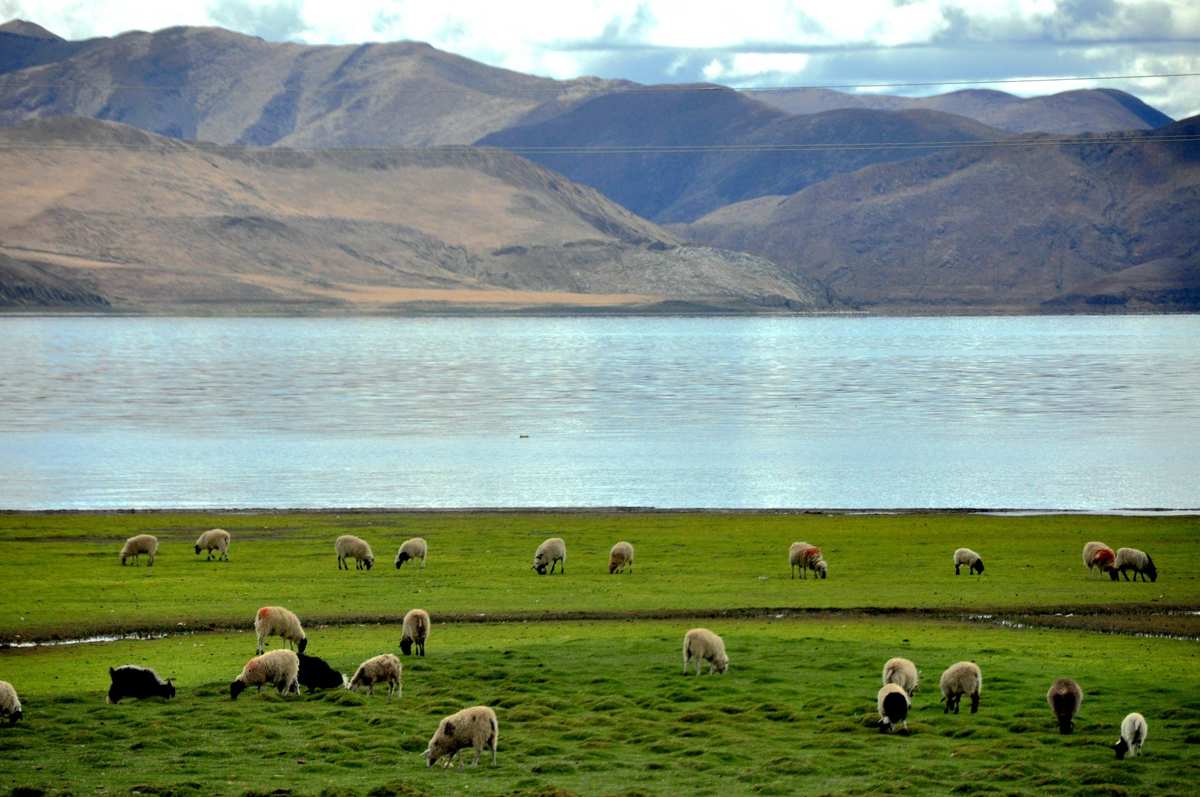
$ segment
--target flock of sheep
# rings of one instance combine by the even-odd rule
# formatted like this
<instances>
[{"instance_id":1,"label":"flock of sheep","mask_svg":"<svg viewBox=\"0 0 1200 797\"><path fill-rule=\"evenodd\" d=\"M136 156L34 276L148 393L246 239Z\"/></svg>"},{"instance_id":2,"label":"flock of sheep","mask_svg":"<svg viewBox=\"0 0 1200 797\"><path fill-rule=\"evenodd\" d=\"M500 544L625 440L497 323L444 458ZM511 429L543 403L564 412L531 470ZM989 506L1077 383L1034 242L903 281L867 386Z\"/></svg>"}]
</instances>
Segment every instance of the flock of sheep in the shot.
<instances>
[{"instance_id":1,"label":"flock of sheep","mask_svg":"<svg viewBox=\"0 0 1200 797\"><path fill-rule=\"evenodd\" d=\"M396 655L386 652L363 661L349 680L322 659L306 654L307 637L297 615L282 606L260 607L255 616L256 656L248 661L229 687L232 701L248 687L274 686L281 694L298 693L300 685L312 690L338 688L373 691L376 684L386 684L389 699L402 694L402 663ZM441 759L448 767L460 750L472 748L476 765L483 751L490 749L495 764L499 725L494 711L488 706L471 706L441 720L424 753L428 767ZM914 662L897 657L886 662L877 701L880 732L907 731L907 718L920 678ZM1090 573L1097 568L1115 581L1120 577L1157 581L1157 571L1151 557L1141 550L1123 547L1116 550L1094 540L1084 545L1083 560ZM127 665L110 669L109 703L118 703L122 698L175 697L173 682L144 667ZM945 669L938 681L945 713L958 713L962 696L970 697L972 714L979 710L983 674L976 663L962 660ZM730 663L722 638L708 629L694 628L685 633L682 651L684 675L694 663L697 676L707 662L709 674L726 672ZM1073 679L1059 678L1052 685L1045 696L1063 734L1071 733L1084 693ZM410 610L403 619L400 644L402 654L424 656L431 625L429 613L420 608ZM819 547L797 541L788 548L791 577L811 571L815 577L828 578L828 566ZM370 570L376 560L369 544L357 536L343 534L335 541L338 569L348 569L352 558L356 569ZM1119 741L1112 746L1118 759L1139 753L1148 733L1146 719L1135 711L1122 720ZM566 545L562 538L548 538L536 548L531 568L539 574L565 573ZM214 528L201 534L194 546L195 553L228 560L230 532ZM119 554L122 565L145 554L151 567L158 549L158 539L144 533L127 539ZM396 568L418 559L423 570L429 549L424 538L413 538L402 543L394 561ZM0 680L0 716L14 725L23 715L15 688ZM610 549L608 573L633 572L634 547L622 540ZM960 547L953 555L956 576L964 566L972 574L982 574L985 566L978 552ZM278 635L290 648L264 652L267 638Z\"/></svg>"}]
</instances>

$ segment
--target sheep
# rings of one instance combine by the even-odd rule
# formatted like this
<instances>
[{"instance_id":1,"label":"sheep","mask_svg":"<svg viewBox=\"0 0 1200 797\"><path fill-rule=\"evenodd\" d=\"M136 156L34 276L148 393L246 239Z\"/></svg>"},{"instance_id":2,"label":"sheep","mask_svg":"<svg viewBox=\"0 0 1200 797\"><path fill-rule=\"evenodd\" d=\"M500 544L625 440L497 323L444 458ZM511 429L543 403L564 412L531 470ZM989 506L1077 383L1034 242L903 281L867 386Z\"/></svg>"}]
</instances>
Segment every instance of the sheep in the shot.
<instances>
[{"instance_id":1,"label":"sheep","mask_svg":"<svg viewBox=\"0 0 1200 797\"><path fill-rule=\"evenodd\" d=\"M122 698L129 697L140 699L152 697L173 698L176 692L172 679L162 680L154 670L136 665L125 665L115 668L109 668L110 686L106 700L107 704L117 704Z\"/></svg>"},{"instance_id":2,"label":"sheep","mask_svg":"<svg viewBox=\"0 0 1200 797\"><path fill-rule=\"evenodd\" d=\"M877 707L880 718L879 725L879 732L889 732L898 726L902 726L902 733L908 734L907 717L911 703L910 697L903 687L895 683L887 683L881 687L877 694Z\"/></svg>"},{"instance_id":3,"label":"sheep","mask_svg":"<svg viewBox=\"0 0 1200 797\"><path fill-rule=\"evenodd\" d=\"M977 713L979 705L982 682L981 670L974 662L960 661L946 669L941 676L939 685L945 706L944 713L948 713L952 710L958 715L961 698L964 694L971 696L971 714Z\"/></svg>"},{"instance_id":4,"label":"sheep","mask_svg":"<svg viewBox=\"0 0 1200 797\"><path fill-rule=\"evenodd\" d=\"M326 661L320 658L303 654L298 654L298 684L306 688L308 693L312 693L317 689L332 689L344 687L348 683L345 675L331 667Z\"/></svg>"},{"instance_id":5,"label":"sheep","mask_svg":"<svg viewBox=\"0 0 1200 797\"><path fill-rule=\"evenodd\" d=\"M810 567L809 562L822 558L820 549L806 542L796 541L789 548L789 560L791 576L795 580L797 568L802 578L806 578L806 570Z\"/></svg>"},{"instance_id":6,"label":"sheep","mask_svg":"<svg viewBox=\"0 0 1200 797\"><path fill-rule=\"evenodd\" d=\"M611 548L608 568L610 574L619 573L623 574L627 565L630 573L633 574L634 556L634 548L631 543L624 541L619 541Z\"/></svg>"},{"instance_id":7,"label":"sheep","mask_svg":"<svg viewBox=\"0 0 1200 797\"><path fill-rule=\"evenodd\" d=\"M0 718L6 718L10 726L22 719L23 715L22 707L17 692L10 682L0 680Z\"/></svg>"},{"instance_id":8,"label":"sheep","mask_svg":"<svg viewBox=\"0 0 1200 797\"><path fill-rule=\"evenodd\" d=\"M822 579L826 579L828 575L828 564L823 558L819 558L813 562L811 562L810 567L814 574Z\"/></svg>"},{"instance_id":9,"label":"sheep","mask_svg":"<svg viewBox=\"0 0 1200 797\"><path fill-rule=\"evenodd\" d=\"M554 571L555 565L559 565L560 574L565 574L566 549L564 540L560 538L548 538L539 545L534 555L532 567L539 575L545 575L548 567L551 575Z\"/></svg>"},{"instance_id":10,"label":"sheep","mask_svg":"<svg viewBox=\"0 0 1200 797\"><path fill-rule=\"evenodd\" d=\"M918 670L913 662L905 658L893 657L886 662L883 669L882 680L882 685L895 684L901 687L911 697L917 691L919 683Z\"/></svg>"},{"instance_id":11,"label":"sheep","mask_svg":"<svg viewBox=\"0 0 1200 797\"><path fill-rule=\"evenodd\" d=\"M1116 551L1114 564L1115 570L1129 582L1128 570L1134 570L1134 581L1137 581L1139 574L1144 582L1149 577L1150 582L1156 582L1157 578L1156 566L1150 556L1143 551L1132 548L1122 547ZM1115 571L1111 576L1116 580Z\"/></svg>"},{"instance_id":12,"label":"sheep","mask_svg":"<svg viewBox=\"0 0 1200 797\"><path fill-rule=\"evenodd\" d=\"M223 529L212 529L202 533L195 543L194 548L197 555L203 550L208 553L206 561L213 558L212 553L215 549L219 554L218 559L228 560L228 549L231 537L230 533Z\"/></svg>"},{"instance_id":13,"label":"sheep","mask_svg":"<svg viewBox=\"0 0 1200 797\"><path fill-rule=\"evenodd\" d=\"M425 539L417 537L408 540L403 543L398 550L395 560L395 568L399 569L403 564L411 559L420 559L420 568L424 570L427 554L427 543Z\"/></svg>"},{"instance_id":14,"label":"sheep","mask_svg":"<svg viewBox=\"0 0 1200 797\"><path fill-rule=\"evenodd\" d=\"M359 666L351 680L348 688L355 691L360 687L367 687L369 695L373 695L373 688L376 683L386 682L388 686L388 699L392 697L393 691L397 697L402 696L402 665L398 657L393 654L387 653L376 656L365 661Z\"/></svg>"},{"instance_id":15,"label":"sheep","mask_svg":"<svg viewBox=\"0 0 1200 797\"><path fill-rule=\"evenodd\" d=\"M1122 722L1120 728L1120 737L1117 743L1112 746L1118 760L1123 760L1128 752L1133 758L1140 754L1142 745L1146 739L1148 731L1148 725L1143 715L1134 712L1127 715Z\"/></svg>"},{"instance_id":16,"label":"sheep","mask_svg":"<svg viewBox=\"0 0 1200 797\"><path fill-rule=\"evenodd\" d=\"M135 565L139 562L139 555L143 553L148 555L148 566L153 566L158 546L158 540L154 535L142 534L128 538L122 548L120 554L121 566L125 565L127 560L132 558Z\"/></svg>"},{"instance_id":17,"label":"sheep","mask_svg":"<svg viewBox=\"0 0 1200 797\"><path fill-rule=\"evenodd\" d=\"M240 674L230 685L231 700L236 700L241 692L250 686L256 686L260 692L263 685L269 684L275 686L280 694L299 694L299 656L290 650L279 649L257 656L248 661Z\"/></svg>"},{"instance_id":18,"label":"sheep","mask_svg":"<svg viewBox=\"0 0 1200 797\"><path fill-rule=\"evenodd\" d=\"M694 659L696 663L696 673L699 677L704 660L709 662L708 675L712 674L714 670L722 674L726 672L729 662L723 640L719 636L707 629L701 628L695 628L688 631L685 635L682 648L683 660L683 674L687 675L690 662Z\"/></svg>"},{"instance_id":19,"label":"sheep","mask_svg":"<svg viewBox=\"0 0 1200 797\"><path fill-rule=\"evenodd\" d=\"M984 571L984 564L979 554L968 548L958 548L954 553L954 558L955 572L956 576L960 574L960 567L964 565L969 566L969 574L982 574Z\"/></svg>"},{"instance_id":20,"label":"sheep","mask_svg":"<svg viewBox=\"0 0 1200 797\"><path fill-rule=\"evenodd\" d=\"M356 569L365 569L369 571L373 565L374 557L371 547L367 542L353 535L340 535L335 542L335 548L337 555L338 569L350 569L345 559L352 558L356 560Z\"/></svg>"},{"instance_id":21,"label":"sheep","mask_svg":"<svg viewBox=\"0 0 1200 797\"><path fill-rule=\"evenodd\" d=\"M1113 581L1118 580L1118 574L1115 565L1116 556L1113 550L1102 543L1093 541L1086 544L1084 548L1084 561L1088 568L1090 574L1094 568L1099 568L1102 573L1107 573Z\"/></svg>"},{"instance_id":22,"label":"sheep","mask_svg":"<svg viewBox=\"0 0 1200 797\"><path fill-rule=\"evenodd\" d=\"M429 613L422 609L416 608L407 612L403 620L402 631L400 646L405 657L410 655L415 644L418 656L425 657L425 644L430 632L431 622Z\"/></svg>"},{"instance_id":23,"label":"sheep","mask_svg":"<svg viewBox=\"0 0 1200 797\"><path fill-rule=\"evenodd\" d=\"M498 721L494 710L487 706L477 705L462 710L442 719L422 755L426 758L427 769L441 758L446 758L446 766L450 766L460 750L470 747L475 751L471 766L477 766L482 752L490 746L492 754L492 764L495 765L498 742ZM465 756L459 765L466 767Z\"/></svg>"},{"instance_id":24,"label":"sheep","mask_svg":"<svg viewBox=\"0 0 1200 797\"><path fill-rule=\"evenodd\" d=\"M290 647L295 642L297 653L304 653L308 640L297 616L286 608L275 606L268 606L259 608L256 614L254 624L257 637L256 653L261 656L264 651L266 638L272 635L279 636L288 642Z\"/></svg>"},{"instance_id":25,"label":"sheep","mask_svg":"<svg viewBox=\"0 0 1200 797\"><path fill-rule=\"evenodd\" d=\"M1090 574L1097 565L1094 561L1097 552L1103 549L1112 550L1111 547L1100 541L1089 541L1083 546L1082 556L1083 562Z\"/></svg>"},{"instance_id":26,"label":"sheep","mask_svg":"<svg viewBox=\"0 0 1200 797\"><path fill-rule=\"evenodd\" d=\"M1069 678L1059 678L1054 681L1046 695L1047 702L1056 717L1061 735L1073 733L1073 721L1081 705L1083 698L1083 693L1077 682Z\"/></svg>"}]
</instances>

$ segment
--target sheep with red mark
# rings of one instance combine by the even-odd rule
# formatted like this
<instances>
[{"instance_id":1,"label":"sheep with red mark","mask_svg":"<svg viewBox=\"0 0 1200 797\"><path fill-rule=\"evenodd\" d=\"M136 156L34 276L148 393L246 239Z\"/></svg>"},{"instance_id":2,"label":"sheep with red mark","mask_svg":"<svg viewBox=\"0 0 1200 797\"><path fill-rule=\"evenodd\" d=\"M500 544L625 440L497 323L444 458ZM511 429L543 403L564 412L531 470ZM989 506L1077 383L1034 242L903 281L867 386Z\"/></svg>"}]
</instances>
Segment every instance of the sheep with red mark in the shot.
<instances>
[{"instance_id":1,"label":"sheep with red mark","mask_svg":"<svg viewBox=\"0 0 1200 797\"><path fill-rule=\"evenodd\" d=\"M260 655L264 652L266 639L273 635L279 636L288 642L290 648L294 643L298 653L305 652L307 641L306 636L299 619L294 613L284 607L274 606L267 606L259 609L255 617L254 623L257 639L256 653Z\"/></svg>"},{"instance_id":2,"label":"sheep with red mark","mask_svg":"<svg viewBox=\"0 0 1200 797\"><path fill-rule=\"evenodd\" d=\"M1089 570L1089 575L1096 567L1103 573L1107 573L1113 581L1118 580L1118 573L1116 567L1116 554L1112 549L1102 543L1093 541L1085 544L1083 555L1085 564Z\"/></svg>"},{"instance_id":3,"label":"sheep with red mark","mask_svg":"<svg viewBox=\"0 0 1200 797\"><path fill-rule=\"evenodd\" d=\"M806 578L807 571L812 570L814 574L822 578L827 577L827 567L824 563L821 548L806 542L796 541L789 548L789 561L792 579L799 568L801 578Z\"/></svg>"}]
</instances>

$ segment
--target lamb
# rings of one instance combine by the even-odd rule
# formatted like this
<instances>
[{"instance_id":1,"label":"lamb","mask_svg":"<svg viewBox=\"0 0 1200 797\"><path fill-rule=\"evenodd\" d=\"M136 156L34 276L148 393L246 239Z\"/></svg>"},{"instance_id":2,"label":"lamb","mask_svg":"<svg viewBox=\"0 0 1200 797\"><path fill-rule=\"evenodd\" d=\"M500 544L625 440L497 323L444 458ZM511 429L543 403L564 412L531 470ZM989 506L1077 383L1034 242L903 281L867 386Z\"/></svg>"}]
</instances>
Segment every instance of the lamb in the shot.
<instances>
[{"instance_id":1,"label":"lamb","mask_svg":"<svg viewBox=\"0 0 1200 797\"><path fill-rule=\"evenodd\" d=\"M1060 678L1055 680L1046 695L1047 702L1056 716L1061 734L1069 734L1073 732L1073 721L1079 709L1083 699L1083 693L1077 682L1069 678Z\"/></svg>"},{"instance_id":2,"label":"lamb","mask_svg":"<svg viewBox=\"0 0 1200 797\"><path fill-rule=\"evenodd\" d=\"M709 676L715 670L720 673L725 673L728 667L729 661L723 641L719 636L707 629L701 628L695 628L688 631L685 635L682 648L683 660L683 674L687 675L690 662L694 659L696 663L696 673L699 677L704 660L709 662Z\"/></svg>"},{"instance_id":3,"label":"lamb","mask_svg":"<svg viewBox=\"0 0 1200 797\"><path fill-rule=\"evenodd\" d=\"M549 573L553 574L555 565L560 565L560 574L565 574L566 549L564 540L560 538L548 538L539 545L534 555L532 567L539 575L545 575L549 567Z\"/></svg>"},{"instance_id":4,"label":"lamb","mask_svg":"<svg viewBox=\"0 0 1200 797\"><path fill-rule=\"evenodd\" d=\"M1127 715L1122 722L1120 728L1120 739L1113 746L1117 760L1123 760L1128 752L1133 758L1140 754L1142 746L1147 736L1148 726L1144 716L1136 712Z\"/></svg>"},{"instance_id":5,"label":"lamb","mask_svg":"<svg viewBox=\"0 0 1200 797\"><path fill-rule=\"evenodd\" d=\"M194 548L197 555L203 550L208 554L206 561L213 558L212 553L215 549L219 554L218 559L228 560L228 549L231 537L230 533L223 529L212 529L202 533L196 542Z\"/></svg>"},{"instance_id":6,"label":"lamb","mask_svg":"<svg viewBox=\"0 0 1200 797\"><path fill-rule=\"evenodd\" d=\"M257 656L249 660L238 677L230 685L231 700L236 700L241 692L250 686L256 686L260 692L263 685L274 685L280 694L299 694L299 656L290 650L279 649Z\"/></svg>"},{"instance_id":7,"label":"lamb","mask_svg":"<svg viewBox=\"0 0 1200 797\"><path fill-rule=\"evenodd\" d=\"M471 765L477 766L482 752L487 748L491 748L493 765L495 765L498 742L498 722L494 710L487 706L477 705L443 718L422 755L426 758L427 769L441 758L446 758L445 766L450 766L459 751L469 747L474 749L474 759ZM461 761L461 767L466 765L465 756Z\"/></svg>"},{"instance_id":8,"label":"lamb","mask_svg":"<svg viewBox=\"0 0 1200 797\"><path fill-rule=\"evenodd\" d=\"M919 683L919 677L917 669L914 663L906 658L895 657L888 660L884 665L882 679L883 685L892 684L898 685L911 697L917 690Z\"/></svg>"},{"instance_id":9,"label":"lamb","mask_svg":"<svg viewBox=\"0 0 1200 797\"><path fill-rule=\"evenodd\" d=\"M806 578L806 571L810 569L815 570L815 563L822 560L821 550L817 547L804 542L796 541L789 548L789 559L791 575L794 580L797 567L802 578Z\"/></svg>"},{"instance_id":10,"label":"lamb","mask_svg":"<svg viewBox=\"0 0 1200 797\"><path fill-rule=\"evenodd\" d=\"M256 654L262 655L265 648L265 640L272 635L279 636L289 642L289 648L294 642L298 653L304 653L307 643L306 636L298 618L294 613L282 607L274 606L267 606L259 609L255 616L254 625L257 637Z\"/></svg>"},{"instance_id":11,"label":"lamb","mask_svg":"<svg viewBox=\"0 0 1200 797\"><path fill-rule=\"evenodd\" d=\"M403 564L411 559L419 559L421 569L424 569L427 555L427 543L425 539L417 537L406 541L400 546L395 559L395 568L399 569Z\"/></svg>"},{"instance_id":12,"label":"lamb","mask_svg":"<svg viewBox=\"0 0 1200 797\"><path fill-rule=\"evenodd\" d=\"M158 540L154 535L142 534L127 539L120 553L121 566L125 565L127 560L132 558L135 565L138 563L140 554L148 554L148 566L153 566L158 546Z\"/></svg>"},{"instance_id":13,"label":"lamb","mask_svg":"<svg viewBox=\"0 0 1200 797\"><path fill-rule=\"evenodd\" d=\"M332 689L344 687L347 683L345 675L331 667L326 661L320 658L303 654L298 654L298 684L306 688L309 694L318 689Z\"/></svg>"},{"instance_id":14,"label":"lamb","mask_svg":"<svg viewBox=\"0 0 1200 797\"><path fill-rule=\"evenodd\" d=\"M17 692L10 682L0 680L0 718L6 718L10 726L22 719L23 715L22 707Z\"/></svg>"},{"instance_id":15,"label":"lamb","mask_svg":"<svg viewBox=\"0 0 1200 797\"><path fill-rule=\"evenodd\" d=\"M619 541L611 548L608 568L610 574L619 573L623 574L627 565L630 573L633 574L634 554L634 547L628 541Z\"/></svg>"},{"instance_id":16,"label":"lamb","mask_svg":"<svg viewBox=\"0 0 1200 797\"><path fill-rule=\"evenodd\" d=\"M399 658L392 654L388 653L379 655L365 661L359 666L351 680L348 688L355 691L360 687L367 687L369 695L373 695L373 688L376 683L386 682L388 686L388 698L392 698L393 692L399 697L402 693L402 666Z\"/></svg>"},{"instance_id":17,"label":"lamb","mask_svg":"<svg viewBox=\"0 0 1200 797\"><path fill-rule=\"evenodd\" d=\"M352 558L356 560L356 569L365 569L369 571L373 565L374 557L371 547L367 542L353 535L340 535L335 542L335 547L339 569L350 569L345 559Z\"/></svg>"},{"instance_id":18,"label":"lamb","mask_svg":"<svg viewBox=\"0 0 1200 797\"><path fill-rule=\"evenodd\" d=\"M971 696L971 714L977 713L979 705L982 682L981 670L974 662L960 661L946 669L940 677L940 689L945 706L944 713L948 713L952 710L958 715L961 698L964 694Z\"/></svg>"},{"instance_id":19,"label":"lamb","mask_svg":"<svg viewBox=\"0 0 1200 797\"><path fill-rule=\"evenodd\" d=\"M1083 551L1084 562L1091 574L1093 568L1099 568L1102 573L1108 573L1112 580L1118 580L1118 575L1115 566L1115 554L1113 550L1102 543L1093 541L1086 544Z\"/></svg>"},{"instance_id":20,"label":"lamb","mask_svg":"<svg viewBox=\"0 0 1200 797\"><path fill-rule=\"evenodd\" d=\"M969 566L969 574L982 574L984 571L984 564L979 554L968 548L958 548L954 554L954 558L955 572L956 576L960 574L960 567L964 565Z\"/></svg>"},{"instance_id":21,"label":"lamb","mask_svg":"<svg viewBox=\"0 0 1200 797\"><path fill-rule=\"evenodd\" d=\"M108 704L117 704L123 698L128 697L143 699L152 697L173 698L177 694L172 679L162 680L154 670L136 665L125 665L115 668L109 668L110 686L106 700Z\"/></svg>"},{"instance_id":22,"label":"lamb","mask_svg":"<svg viewBox=\"0 0 1200 797\"><path fill-rule=\"evenodd\" d=\"M403 622L400 646L405 657L410 655L415 644L418 656L425 657L425 644L430 632L431 622L429 614L424 609L415 608L406 613Z\"/></svg>"},{"instance_id":23,"label":"lamb","mask_svg":"<svg viewBox=\"0 0 1200 797\"><path fill-rule=\"evenodd\" d=\"M898 726L902 726L902 732L908 734L907 717L911 703L910 697L903 687L894 683L887 683L881 687L877 695L877 707L880 717L879 728L880 732L889 732Z\"/></svg>"},{"instance_id":24,"label":"lamb","mask_svg":"<svg viewBox=\"0 0 1200 797\"><path fill-rule=\"evenodd\" d=\"M1129 582L1128 570L1134 570L1134 581L1137 581L1139 574L1144 582L1149 577L1150 582L1156 582L1157 578L1156 566L1150 556L1143 551L1132 548L1122 547L1116 551L1114 564L1115 570ZM1112 573L1113 580L1116 580L1116 572Z\"/></svg>"}]
</instances>

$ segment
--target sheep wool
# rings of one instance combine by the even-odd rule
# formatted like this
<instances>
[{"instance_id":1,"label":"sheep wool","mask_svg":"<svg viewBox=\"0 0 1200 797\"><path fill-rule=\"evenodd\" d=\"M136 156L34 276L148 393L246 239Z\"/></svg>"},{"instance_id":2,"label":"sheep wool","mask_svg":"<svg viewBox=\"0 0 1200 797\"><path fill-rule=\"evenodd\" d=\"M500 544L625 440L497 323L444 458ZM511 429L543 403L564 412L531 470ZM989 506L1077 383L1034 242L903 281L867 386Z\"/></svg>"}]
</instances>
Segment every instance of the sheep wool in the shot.
<instances>
[{"instance_id":1,"label":"sheep wool","mask_svg":"<svg viewBox=\"0 0 1200 797\"><path fill-rule=\"evenodd\" d=\"M450 766L459 751L471 747L475 754L471 765L476 767L483 751L490 747L492 755L492 765L496 764L498 740L498 721L494 710L487 706L479 705L464 709L444 718L431 738L423 755L429 768L440 759L445 759L445 766ZM466 765L465 756L461 762L462 767Z\"/></svg>"},{"instance_id":2,"label":"sheep wool","mask_svg":"<svg viewBox=\"0 0 1200 797\"><path fill-rule=\"evenodd\" d=\"M957 548L954 554L955 575L959 575L961 566L968 566L969 574L982 574L984 571L984 564L979 554L972 550L967 548Z\"/></svg>"},{"instance_id":3,"label":"sheep wool","mask_svg":"<svg viewBox=\"0 0 1200 797\"><path fill-rule=\"evenodd\" d=\"M819 548L806 542L796 541L789 548L789 561L792 579L796 577L796 570L799 570L801 578L806 578L807 570L814 569L815 563L822 560L822 554Z\"/></svg>"},{"instance_id":4,"label":"sheep wool","mask_svg":"<svg viewBox=\"0 0 1200 797\"><path fill-rule=\"evenodd\" d=\"M131 537L125 542L120 553L121 566L124 566L129 559L133 559L134 565L138 564L140 554L147 554L148 558L147 566L153 566L158 546L158 540L154 535L143 534Z\"/></svg>"},{"instance_id":5,"label":"sheep wool","mask_svg":"<svg viewBox=\"0 0 1200 797\"><path fill-rule=\"evenodd\" d=\"M971 699L971 714L977 713L980 701L980 695L982 684L982 676L980 668L975 663L967 661L960 661L946 669L941 676L939 685L945 706L944 713L948 713L952 710L958 715L962 696L969 695Z\"/></svg>"},{"instance_id":6,"label":"sheep wool","mask_svg":"<svg viewBox=\"0 0 1200 797\"><path fill-rule=\"evenodd\" d=\"M386 683L388 687L388 696L390 700L394 692L397 697L402 696L402 665L398 657L389 653L379 655L362 662L356 671L349 684L349 689L356 690L362 687L366 687L369 695L373 695L373 688L376 683Z\"/></svg>"},{"instance_id":7,"label":"sheep wool","mask_svg":"<svg viewBox=\"0 0 1200 797\"><path fill-rule=\"evenodd\" d=\"M280 694L299 693L299 660L297 654L289 650L279 649L257 656L248 661L240 674L230 685L231 700L236 700L239 694L250 686L256 686L260 692L263 685L274 685Z\"/></svg>"},{"instance_id":8,"label":"sheep wool","mask_svg":"<svg viewBox=\"0 0 1200 797\"><path fill-rule=\"evenodd\" d=\"M879 724L879 732L888 732L901 726L903 732L907 734L907 716L911 703L909 695L900 685L893 683L888 683L883 685L877 694L877 707L880 719Z\"/></svg>"},{"instance_id":9,"label":"sheep wool","mask_svg":"<svg viewBox=\"0 0 1200 797\"><path fill-rule=\"evenodd\" d=\"M634 555L634 548L632 544L626 541L619 541L611 548L608 568L609 574L619 573L623 573L627 566L631 574L633 573Z\"/></svg>"},{"instance_id":10,"label":"sheep wool","mask_svg":"<svg viewBox=\"0 0 1200 797\"><path fill-rule=\"evenodd\" d=\"M353 558L356 563L355 568L361 570L370 570L373 565L374 559L373 551L368 543L360 538L353 535L340 535L335 542L335 548L337 555L338 569L350 569L346 560Z\"/></svg>"},{"instance_id":11,"label":"sheep wool","mask_svg":"<svg viewBox=\"0 0 1200 797\"><path fill-rule=\"evenodd\" d=\"M395 568L399 569L406 561L420 559L420 568L424 569L426 561L428 545L425 539L418 537L409 539L402 544L398 550L395 560Z\"/></svg>"},{"instance_id":12,"label":"sheep wool","mask_svg":"<svg viewBox=\"0 0 1200 797\"><path fill-rule=\"evenodd\" d=\"M265 648L265 642L268 637L273 635L281 637L289 643L289 647L294 643L298 652L304 653L307 643L306 636L298 617L292 612L285 608L277 606L267 606L259 609L254 620L254 626L257 637L256 653L261 655Z\"/></svg>"},{"instance_id":13,"label":"sheep wool","mask_svg":"<svg viewBox=\"0 0 1200 797\"><path fill-rule=\"evenodd\" d=\"M403 620L402 631L400 646L404 655L410 655L415 645L418 657L425 657L425 644L430 632L431 622L430 616L425 610L417 608L407 612Z\"/></svg>"},{"instance_id":14,"label":"sheep wool","mask_svg":"<svg viewBox=\"0 0 1200 797\"><path fill-rule=\"evenodd\" d=\"M729 661L722 638L711 631L703 628L695 628L688 631L685 635L682 648L683 660L683 674L687 675L690 662L694 660L696 664L696 676L700 675L703 662L709 662L708 675L715 671L723 674L727 670Z\"/></svg>"},{"instance_id":15,"label":"sheep wool","mask_svg":"<svg viewBox=\"0 0 1200 797\"><path fill-rule=\"evenodd\" d=\"M1098 564L1095 560L1097 554L1101 549L1112 551L1111 547L1100 541L1089 541L1084 545L1082 555L1083 562L1090 574Z\"/></svg>"},{"instance_id":16,"label":"sheep wool","mask_svg":"<svg viewBox=\"0 0 1200 797\"><path fill-rule=\"evenodd\" d=\"M533 560L532 568L540 575L546 574L549 567L549 573L553 574L555 566L558 565L560 574L565 574L566 546L563 538L548 538L540 544L536 550Z\"/></svg>"},{"instance_id":17,"label":"sheep wool","mask_svg":"<svg viewBox=\"0 0 1200 797\"><path fill-rule=\"evenodd\" d=\"M1116 550L1114 566L1116 570L1125 580L1130 581L1128 571L1133 570L1135 582L1140 576L1143 581L1157 582L1157 569L1151 557L1142 550L1131 548L1123 547Z\"/></svg>"},{"instance_id":18,"label":"sheep wool","mask_svg":"<svg viewBox=\"0 0 1200 797\"><path fill-rule=\"evenodd\" d=\"M1083 698L1083 693L1077 682L1069 678L1059 678L1054 681L1046 695L1047 703L1055 715L1061 734L1069 734L1073 732L1073 721L1081 705Z\"/></svg>"},{"instance_id":19,"label":"sheep wool","mask_svg":"<svg viewBox=\"0 0 1200 797\"><path fill-rule=\"evenodd\" d=\"M218 551L218 559L228 560L228 549L231 537L230 533L223 529L213 529L203 532L196 542L194 548L197 555L204 551L208 553L206 561L213 558L212 551Z\"/></svg>"},{"instance_id":20,"label":"sheep wool","mask_svg":"<svg viewBox=\"0 0 1200 797\"><path fill-rule=\"evenodd\" d=\"M6 681L0 681L0 719L6 719L9 725L15 725L23 716L22 707L17 693L12 684Z\"/></svg>"},{"instance_id":21,"label":"sheep wool","mask_svg":"<svg viewBox=\"0 0 1200 797\"><path fill-rule=\"evenodd\" d=\"M1133 711L1123 719L1120 728L1120 739L1113 746L1117 760L1123 760L1128 753L1131 757L1135 757L1141 752L1141 748L1146 739L1148 731L1148 725L1143 715Z\"/></svg>"},{"instance_id":22,"label":"sheep wool","mask_svg":"<svg viewBox=\"0 0 1200 797\"><path fill-rule=\"evenodd\" d=\"M893 657L886 662L883 669L882 680L883 685L895 684L899 686L911 697L917 690L919 682L918 670L912 661L901 657Z\"/></svg>"}]
</instances>

